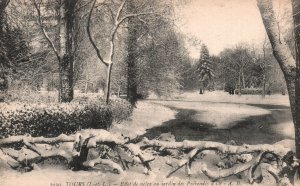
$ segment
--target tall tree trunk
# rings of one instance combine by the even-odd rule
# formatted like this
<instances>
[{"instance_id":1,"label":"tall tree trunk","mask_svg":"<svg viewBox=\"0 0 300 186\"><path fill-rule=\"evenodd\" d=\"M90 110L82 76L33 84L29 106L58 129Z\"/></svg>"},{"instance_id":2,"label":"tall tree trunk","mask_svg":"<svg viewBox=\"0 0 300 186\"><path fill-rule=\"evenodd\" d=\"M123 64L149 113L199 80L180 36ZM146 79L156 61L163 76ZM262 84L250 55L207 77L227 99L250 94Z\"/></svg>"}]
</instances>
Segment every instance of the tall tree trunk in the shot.
<instances>
[{"instance_id":1,"label":"tall tree trunk","mask_svg":"<svg viewBox=\"0 0 300 186\"><path fill-rule=\"evenodd\" d=\"M75 8L76 2L72 0L61 0L60 9L60 18L59 22L60 26L60 56L59 73L60 77L59 78L60 82L59 101L62 102L70 102L73 98L73 64L74 60L73 47L74 37L73 33L74 29L75 11Z\"/></svg>"},{"instance_id":2,"label":"tall tree trunk","mask_svg":"<svg viewBox=\"0 0 300 186\"><path fill-rule=\"evenodd\" d=\"M122 86L118 85L117 96L118 97L120 97L121 87Z\"/></svg>"},{"instance_id":3,"label":"tall tree trunk","mask_svg":"<svg viewBox=\"0 0 300 186\"><path fill-rule=\"evenodd\" d=\"M85 84L85 91L84 91L86 95L88 91L88 81L86 79Z\"/></svg>"},{"instance_id":4,"label":"tall tree trunk","mask_svg":"<svg viewBox=\"0 0 300 186\"><path fill-rule=\"evenodd\" d=\"M106 103L108 104L109 102L110 92L111 76L112 67L113 63L109 63L111 64L108 64L107 69L106 84L105 93Z\"/></svg>"},{"instance_id":5,"label":"tall tree trunk","mask_svg":"<svg viewBox=\"0 0 300 186\"><path fill-rule=\"evenodd\" d=\"M4 32L5 20L5 9L7 5L7 4L5 0L1 0L0 5L0 39L2 40L4 36Z\"/></svg>"},{"instance_id":6,"label":"tall tree trunk","mask_svg":"<svg viewBox=\"0 0 300 186\"><path fill-rule=\"evenodd\" d=\"M200 81L200 87L199 94L203 94L204 93L203 88L203 81Z\"/></svg>"},{"instance_id":7,"label":"tall tree trunk","mask_svg":"<svg viewBox=\"0 0 300 186\"><path fill-rule=\"evenodd\" d=\"M4 95L8 88L8 80L7 75L6 64L9 63L9 62L4 50L3 41L5 36L4 35L5 19L5 9L7 6L9 2L9 0L1 0L0 3L0 102L4 101Z\"/></svg>"},{"instance_id":8,"label":"tall tree trunk","mask_svg":"<svg viewBox=\"0 0 300 186\"><path fill-rule=\"evenodd\" d=\"M133 106L136 104L137 98L137 53L137 40L138 36L137 27L137 23L135 18L132 18L128 19L128 33L127 48L128 52L127 61L127 99ZM134 12L136 8L132 0L127 1L127 11L130 12Z\"/></svg>"},{"instance_id":9,"label":"tall tree trunk","mask_svg":"<svg viewBox=\"0 0 300 186\"><path fill-rule=\"evenodd\" d=\"M266 37L263 45L263 63L261 64L263 75L262 83L263 83L262 97L264 98L266 93L266 47L265 49Z\"/></svg>"},{"instance_id":10,"label":"tall tree trunk","mask_svg":"<svg viewBox=\"0 0 300 186\"><path fill-rule=\"evenodd\" d=\"M295 40L296 58L296 69L295 88L295 106L294 117L295 132L296 150L297 156L300 160L300 30L299 26L300 22L300 1L298 0L293 0L293 5L294 25ZM298 169L298 173L300 176L300 172Z\"/></svg>"},{"instance_id":11,"label":"tall tree trunk","mask_svg":"<svg viewBox=\"0 0 300 186\"><path fill-rule=\"evenodd\" d=\"M238 95L241 96L241 72L239 72L239 77L237 78L239 78L238 82L238 86L239 90Z\"/></svg>"},{"instance_id":12,"label":"tall tree trunk","mask_svg":"<svg viewBox=\"0 0 300 186\"><path fill-rule=\"evenodd\" d=\"M242 74L243 88L245 89L246 88L245 79L244 73L242 69L242 73L240 74Z\"/></svg>"},{"instance_id":13,"label":"tall tree trunk","mask_svg":"<svg viewBox=\"0 0 300 186\"><path fill-rule=\"evenodd\" d=\"M265 78L266 80L265 70L263 70L263 74L262 83L263 84L262 95L263 99L265 96L265 88L266 82Z\"/></svg>"},{"instance_id":14,"label":"tall tree trunk","mask_svg":"<svg viewBox=\"0 0 300 186\"><path fill-rule=\"evenodd\" d=\"M274 11L273 9L272 0L257 0L257 4L259 8L264 25L272 47L274 56L279 64L282 71L286 80L290 103L293 119L295 131L295 138L296 154L298 159L300 159L300 123L299 116L300 112L299 105L299 77L296 84L296 62L293 56L291 51L285 41L281 37ZM297 62L299 57L299 31L296 26L295 28L297 55ZM294 16L298 12L299 8L299 1L294 0L293 12ZM299 15L297 17L295 16L295 24L300 20L296 19ZM299 68L299 62L298 64L298 70ZM299 76L299 72L298 74L297 78ZM297 99L297 104L295 103Z\"/></svg>"},{"instance_id":15,"label":"tall tree trunk","mask_svg":"<svg viewBox=\"0 0 300 186\"><path fill-rule=\"evenodd\" d=\"M11 0L0 0L0 39L2 40L4 36L4 29L6 22L5 14L5 10L8 5L10 1Z\"/></svg>"}]
</instances>

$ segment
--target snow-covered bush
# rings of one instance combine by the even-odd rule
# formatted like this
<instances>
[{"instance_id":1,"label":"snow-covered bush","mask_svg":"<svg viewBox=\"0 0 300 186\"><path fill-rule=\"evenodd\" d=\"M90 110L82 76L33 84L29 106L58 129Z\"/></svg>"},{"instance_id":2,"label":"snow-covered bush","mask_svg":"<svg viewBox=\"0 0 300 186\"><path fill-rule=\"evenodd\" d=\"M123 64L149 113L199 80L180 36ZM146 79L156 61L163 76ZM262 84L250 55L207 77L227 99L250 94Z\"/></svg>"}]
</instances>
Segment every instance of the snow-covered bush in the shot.
<instances>
[{"instance_id":1,"label":"snow-covered bush","mask_svg":"<svg viewBox=\"0 0 300 186\"><path fill-rule=\"evenodd\" d=\"M14 102L12 103L1 103L0 118L0 132L2 138L15 135L20 135L29 134L33 136L42 136L53 137L63 133L68 134L76 132L80 128L97 128L106 129L112 124L112 113L110 108L104 104L100 104L99 102L89 103L64 103L38 104L18 103Z\"/></svg>"},{"instance_id":2,"label":"snow-covered bush","mask_svg":"<svg viewBox=\"0 0 300 186\"><path fill-rule=\"evenodd\" d=\"M116 97L112 98L111 98L108 105L111 110L114 122L120 123L120 122L125 120L131 116L133 109L132 105L127 101L127 100ZM105 104L105 99L101 96L98 94L81 94L83 95L78 95L73 101L73 102L86 103L92 104L93 103L100 103Z\"/></svg>"}]
</instances>

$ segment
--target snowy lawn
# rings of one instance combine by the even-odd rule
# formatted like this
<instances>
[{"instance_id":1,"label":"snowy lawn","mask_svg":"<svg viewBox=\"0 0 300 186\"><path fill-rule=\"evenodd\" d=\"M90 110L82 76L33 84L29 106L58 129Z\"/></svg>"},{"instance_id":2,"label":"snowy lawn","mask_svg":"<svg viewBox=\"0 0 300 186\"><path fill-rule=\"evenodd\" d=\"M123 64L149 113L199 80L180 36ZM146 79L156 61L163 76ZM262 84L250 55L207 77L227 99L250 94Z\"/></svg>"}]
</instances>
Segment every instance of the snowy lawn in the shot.
<instances>
[{"instance_id":1,"label":"snowy lawn","mask_svg":"<svg viewBox=\"0 0 300 186\"><path fill-rule=\"evenodd\" d=\"M288 95L275 94L270 96L266 95L263 99L261 95L244 95L240 96L236 95L230 95L226 92L222 91L211 91L213 92L206 91L205 94L201 95L197 92L195 91L193 92L185 92L176 97L176 98L181 100L198 101L207 101L221 103L238 103L259 104L265 104L278 105L282 105L289 106L289 102Z\"/></svg>"},{"instance_id":2,"label":"snowy lawn","mask_svg":"<svg viewBox=\"0 0 300 186\"><path fill-rule=\"evenodd\" d=\"M155 104L150 103L143 101L137 102L137 106L134 110L132 116L126 121L121 122L123 123L117 124L119 123L114 123L110 131L116 133L120 133L127 137L134 138L140 135L143 135L146 131L146 129L149 129L160 125L164 122L175 118L175 116L176 112L166 107Z\"/></svg>"},{"instance_id":3,"label":"snowy lawn","mask_svg":"<svg viewBox=\"0 0 300 186\"><path fill-rule=\"evenodd\" d=\"M257 96L234 96L221 92L208 92L204 95L200 95L195 92L181 94L173 101L167 101L151 100L139 102L130 119L120 124L114 124L110 132L120 133L131 138L147 133L147 129L158 127L163 123L175 119L176 111L169 108L195 110L196 114L192 116L192 120L203 123L207 123L217 129L224 129L234 127L233 124L252 116L261 116L271 114L272 109L264 108L246 104L284 105L289 106L287 96L278 95L266 96L265 100ZM44 164L40 165L41 169L26 173L21 173L14 170L8 170L0 159L0 185L7 186L49 186L53 185L62 186L76 186L74 185L95 186L190 186L213 185L248 185L246 179L240 179L236 176L232 176L214 183L210 182L197 168L197 161L193 166L193 174L189 178L185 175L184 170L180 170L170 178L165 178L166 174L172 169L165 164L166 158L157 156L155 160L151 164L153 171L151 175L147 176L143 174L143 168L141 165L132 167L122 175L114 174L106 168L101 167L99 171L70 171L65 165L51 164ZM281 121L290 119L289 116L279 116L273 118L279 121L277 125L271 126L277 132L283 134L289 138L279 142L285 146L294 147L290 137L293 136L293 129L291 121L281 122ZM275 185L274 179L268 174L264 172L265 178L262 185ZM218 161L213 154L202 160L213 165ZM244 173L240 176L245 177ZM135 181L138 184L134 185Z\"/></svg>"},{"instance_id":4,"label":"snowy lawn","mask_svg":"<svg viewBox=\"0 0 300 186\"><path fill-rule=\"evenodd\" d=\"M205 123L211 125L215 128L221 129L225 129L233 126L229 125L242 120L245 118L252 116L256 116L270 114L270 111L252 106L242 104L220 103L197 102L183 101L160 101L156 103L158 103L166 106L170 106L174 108L183 109L188 109L197 111L197 114L192 116L194 122L199 121L197 122Z\"/></svg>"},{"instance_id":5,"label":"snowy lawn","mask_svg":"<svg viewBox=\"0 0 300 186\"><path fill-rule=\"evenodd\" d=\"M223 129L233 127L231 124L235 123L244 119L248 117L254 116L258 116L262 115L271 114L271 111L277 109L266 109L257 106L262 105L279 105L289 107L289 100L287 95L281 95L277 94L269 96L267 95L264 99L259 95L244 95L240 96L236 95L230 95L226 92L220 91L207 92L205 94L201 95L197 92L186 92L177 96L167 99L160 100L158 99L153 99L151 102L171 107L182 109L188 109L195 110L199 113L193 116L193 120L205 123L210 124L216 128ZM294 135L293 124L291 118L289 122L280 123L273 129L275 130L283 132L283 134L290 137Z\"/></svg>"},{"instance_id":6,"label":"snowy lawn","mask_svg":"<svg viewBox=\"0 0 300 186\"><path fill-rule=\"evenodd\" d=\"M237 142L253 144L266 143L275 143L285 139L284 144L294 148L294 129L290 112L288 96L276 95L267 96L263 98L259 95L231 95L221 91L207 92L201 96L198 92L188 92L168 98L160 99L153 97L149 101L157 104L166 106L173 109L176 109L179 113L174 121L167 123L171 127L167 128L167 124L157 130L165 131L168 130L173 131L173 133L182 137L177 139L183 140L186 138L193 140L216 140L222 142L222 139L235 139ZM148 136L159 135L153 129ZM287 139L291 144L286 143Z\"/></svg>"}]
</instances>

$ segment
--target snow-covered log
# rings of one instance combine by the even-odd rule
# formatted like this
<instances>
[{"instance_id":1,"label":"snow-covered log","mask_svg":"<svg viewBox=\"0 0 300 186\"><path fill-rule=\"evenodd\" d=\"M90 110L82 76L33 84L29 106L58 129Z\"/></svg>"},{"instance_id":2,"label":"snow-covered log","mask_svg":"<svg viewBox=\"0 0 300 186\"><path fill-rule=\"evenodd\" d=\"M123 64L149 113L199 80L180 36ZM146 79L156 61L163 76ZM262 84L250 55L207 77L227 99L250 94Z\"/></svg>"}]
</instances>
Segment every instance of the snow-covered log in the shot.
<instances>
[{"instance_id":1,"label":"snow-covered log","mask_svg":"<svg viewBox=\"0 0 300 186\"><path fill-rule=\"evenodd\" d=\"M176 162L165 162L169 165L173 167L172 171L166 176L169 177L178 170L185 167L187 175L190 175L192 162L196 159L197 155L209 151L214 151L217 155L236 156L242 156L247 154L253 157L245 161L237 162L231 167L220 169L209 168L208 164L204 162L199 162L200 170L209 178L213 181L235 175L248 170L249 183L253 183L255 181L260 182L262 179L262 173L258 177L254 176L254 172L266 162L269 166L264 166L266 171L270 173L275 179L277 183L286 182L286 178L292 182L291 178L294 173L295 167L299 165L299 160L296 159L291 150L281 145L271 145L267 144L257 145L243 145L241 146L224 144L216 142L204 141L190 141L186 140L182 142L172 142L156 140L149 140L145 138L140 142L142 150L151 147L156 150L161 151L168 149L180 149L183 151L189 151L189 153L182 159ZM276 162L276 167L268 163L273 163ZM237 158L239 161L241 158Z\"/></svg>"},{"instance_id":2,"label":"snow-covered log","mask_svg":"<svg viewBox=\"0 0 300 186\"><path fill-rule=\"evenodd\" d=\"M31 150L26 148L22 148L21 150L17 150L10 148L3 148L2 150L3 154L0 158L6 160L6 161L10 167L14 169L24 167L28 171L32 170L34 166L33 165L46 159L51 158L63 158L68 163L72 161L72 155L69 153L63 150L60 149L48 151L39 150L40 154L37 153ZM7 157L7 156L11 158L11 159L4 158ZM13 162L10 160L12 159L16 160Z\"/></svg>"},{"instance_id":3,"label":"snow-covered log","mask_svg":"<svg viewBox=\"0 0 300 186\"><path fill-rule=\"evenodd\" d=\"M99 157L97 158L95 158L95 159L83 162L83 166L88 167L89 167L93 168L95 165L100 164L108 166L112 168L115 173L116 170L118 174L123 173L123 170L120 165L116 163L111 160L107 159L103 159Z\"/></svg>"},{"instance_id":4,"label":"snow-covered log","mask_svg":"<svg viewBox=\"0 0 300 186\"><path fill-rule=\"evenodd\" d=\"M135 144L129 143L130 144L126 144L125 146L130 153L136 157L138 157L135 159L138 159L143 165L145 169L144 168L144 173L147 174L149 174L149 171L151 171L150 162L154 160L155 158L153 156L143 152L142 150L141 152L140 146L139 146Z\"/></svg>"},{"instance_id":5,"label":"snow-covered log","mask_svg":"<svg viewBox=\"0 0 300 186\"><path fill-rule=\"evenodd\" d=\"M48 158L55 158L59 157L65 159L70 167L74 170L86 169L88 167L93 168L99 164L110 166L113 170L117 170L120 174L123 170L122 167L108 158L114 158L110 156L105 152L99 152L97 157L92 158L94 159L88 159L89 150L93 148L94 149L102 145L106 146L110 151L119 151L123 148L124 154L129 154L128 157L131 157L133 161L140 163L144 166L146 175L151 171L150 162L154 160L154 158L141 150L138 145L129 143L123 136L111 133L105 130L99 129L87 129L79 131L74 135L67 135L63 134L57 137L50 138L25 136L12 136L4 139L0 139L0 145L2 154L0 157L2 159L7 159L8 156L15 161L10 163L12 168L19 167L29 167L33 168L33 164L40 162ZM22 150L16 150L11 146L15 144L23 144ZM117 160L118 158L125 170L125 166L121 156L116 152L118 155ZM72 142L72 146L62 147L64 144Z\"/></svg>"},{"instance_id":6,"label":"snow-covered log","mask_svg":"<svg viewBox=\"0 0 300 186\"><path fill-rule=\"evenodd\" d=\"M123 137L119 135L113 134L105 130L101 129L88 129L77 132L75 135L75 143L79 144L83 142L85 139L90 138L90 139L87 145L88 148L92 148L97 146L97 144L104 144L102 143L110 144L119 145L123 144L127 142Z\"/></svg>"},{"instance_id":7,"label":"snow-covered log","mask_svg":"<svg viewBox=\"0 0 300 186\"><path fill-rule=\"evenodd\" d=\"M86 170L89 168L97 169L95 165L105 165L111 167L113 171L121 173L128 168L128 163L141 163L144 167L144 173L147 174L151 171L150 162L156 158L142 150L151 147L155 150L162 151L169 149L175 149L187 155L176 162L168 163L174 169L166 176L168 177L183 167L185 167L187 174L191 174L191 167L193 162L207 152L212 151L214 155L220 156L221 161L224 157L235 157L250 156L245 160L242 158L235 158L233 163L228 167L218 168L209 167L207 162L201 162L198 164L199 168L206 176L212 180L216 180L238 174L248 170L248 179L250 183L262 181L263 176L260 171L262 167L273 176L278 184L286 181L286 177L291 183L291 178L299 164L299 160L295 159L293 152L291 150L280 145L270 145L266 144L260 145L245 145L239 146L207 141L187 141L179 142L171 141L149 140L145 138L138 144L131 143L122 136L101 129L97 130L88 129L79 131L74 135L62 135L52 138L22 136L18 136L0 139L0 158L7 161L12 168L25 167L29 170L33 169L35 164L48 158L55 158L59 157L65 159L69 167L75 170ZM92 157L89 156L90 149L98 150L96 154ZM11 147L16 144L18 145L23 144L21 150L17 150Z\"/></svg>"},{"instance_id":8,"label":"snow-covered log","mask_svg":"<svg viewBox=\"0 0 300 186\"><path fill-rule=\"evenodd\" d=\"M69 135L62 134L57 137L50 138L40 137L22 136L11 136L7 138L1 139L0 140L0 144L1 146L4 145L18 143L23 143L25 140L25 142L34 143L38 143L53 144L61 142L73 142L75 138L74 137L73 135L67 136Z\"/></svg>"},{"instance_id":9,"label":"snow-covered log","mask_svg":"<svg viewBox=\"0 0 300 186\"><path fill-rule=\"evenodd\" d=\"M247 144L240 146L233 145L229 145L221 143L208 141L192 141L186 140L182 142L171 142L155 140L149 140L146 138L144 138L141 143L143 148L150 147L160 147L160 150L167 149L194 149L196 148L200 150L212 150L228 154L245 154L257 152L265 151L276 154L283 157L285 155L291 150L279 144L273 145L266 144L254 145L247 145Z\"/></svg>"}]
</instances>

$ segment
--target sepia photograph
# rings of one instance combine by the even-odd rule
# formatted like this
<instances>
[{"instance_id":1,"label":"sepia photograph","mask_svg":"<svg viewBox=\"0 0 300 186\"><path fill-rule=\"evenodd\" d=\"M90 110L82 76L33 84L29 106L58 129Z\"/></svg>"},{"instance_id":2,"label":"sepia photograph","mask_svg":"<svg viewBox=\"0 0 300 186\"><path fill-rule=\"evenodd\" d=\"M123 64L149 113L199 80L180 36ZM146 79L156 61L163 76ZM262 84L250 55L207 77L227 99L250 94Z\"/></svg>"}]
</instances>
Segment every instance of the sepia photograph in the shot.
<instances>
[{"instance_id":1,"label":"sepia photograph","mask_svg":"<svg viewBox=\"0 0 300 186\"><path fill-rule=\"evenodd\" d=\"M240 186L244 185L269 186L300 186L300 0L0 0L0 186Z\"/></svg>"}]
</instances>

